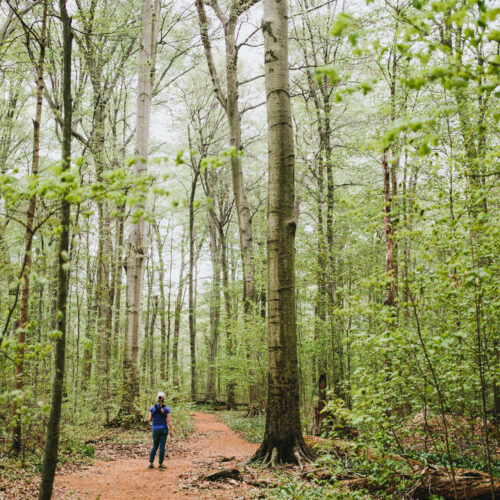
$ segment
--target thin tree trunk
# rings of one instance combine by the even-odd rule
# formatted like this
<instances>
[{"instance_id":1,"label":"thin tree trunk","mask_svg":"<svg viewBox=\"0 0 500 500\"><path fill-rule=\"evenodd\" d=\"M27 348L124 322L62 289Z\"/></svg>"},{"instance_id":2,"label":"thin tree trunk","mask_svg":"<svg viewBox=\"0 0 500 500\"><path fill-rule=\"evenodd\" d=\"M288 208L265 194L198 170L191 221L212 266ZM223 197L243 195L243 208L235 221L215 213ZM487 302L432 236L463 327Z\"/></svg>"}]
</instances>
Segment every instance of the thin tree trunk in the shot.
<instances>
[{"instance_id":1,"label":"thin tree trunk","mask_svg":"<svg viewBox=\"0 0 500 500\"><path fill-rule=\"evenodd\" d=\"M79 288L77 284L76 302L77 314L77 329L76 342L75 365L74 388L74 397L73 402L75 406L78 398L79 390L79 382L80 354L80 348L81 326L81 298L79 292L78 294Z\"/></svg>"},{"instance_id":2,"label":"thin tree trunk","mask_svg":"<svg viewBox=\"0 0 500 500\"><path fill-rule=\"evenodd\" d=\"M220 275L221 275L219 251L217 243L217 222L213 207L209 207L210 252L212 267L212 287L210 299L210 330L208 356L208 371L206 393L206 399L214 402L216 393L216 360L218 347L220 309ZM212 196L211 188L207 196Z\"/></svg>"},{"instance_id":3,"label":"thin tree trunk","mask_svg":"<svg viewBox=\"0 0 500 500\"><path fill-rule=\"evenodd\" d=\"M58 456L59 428L61 412L65 364L66 322L67 296L68 292L68 276L69 272L67 265L69 245L70 204L63 195L61 201L58 265L57 316L57 326L59 335L55 342L55 371L53 381L51 408L47 428L47 435L44 453L43 466L39 494L39 500L50 500L52 496L53 485ZM72 114L71 91L71 63L72 41L71 19L68 15L66 8L66 0L59 0L60 12L63 31L63 94L64 114L63 123L62 162L63 170L68 170L70 166L71 154L71 136Z\"/></svg>"},{"instance_id":4,"label":"thin tree trunk","mask_svg":"<svg viewBox=\"0 0 500 500\"><path fill-rule=\"evenodd\" d=\"M115 259L113 273L113 315L112 348L111 357L116 359L118 351L121 311L122 281L122 266L124 231L124 219L121 213L116 222L116 238Z\"/></svg>"},{"instance_id":5,"label":"thin tree trunk","mask_svg":"<svg viewBox=\"0 0 500 500\"><path fill-rule=\"evenodd\" d=\"M22 277L23 282L22 286L20 306L20 314L18 330L18 347L14 378L14 390L22 391L24 386L24 362L26 334L29 313L30 275L32 258L31 254L32 250L33 230L37 199L35 194L30 199L26 217L26 227L24 241L24 271ZM33 123L33 147L31 175L35 178L38 174L38 170L40 154L40 129L42 114L43 93L44 85L43 81L44 75L45 52L47 39L47 21L48 1L43 1L42 26L40 44L40 52L37 70L37 86L35 119ZM14 418L13 441L12 449L16 453L21 452L22 425L21 418L17 414L17 405L14 403Z\"/></svg>"},{"instance_id":6,"label":"thin tree trunk","mask_svg":"<svg viewBox=\"0 0 500 500\"><path fill-rule=\"evenodd\" d=\"M197 183L199 175L199 170L195 168L193 179L191 184L191 188L189 200L189 269L188 273L189 279L188 307L189 311L189 329L190 349L191 393L191 400L196 401L196 338L194 312L194 280L193 271L195 255L194 254L194 206Z\"/></svg>"},{"instance_id":7,"label":"thin tree trunk","mask_svg":"<svg viewBox=\"0 0 500 500\"><path fill-rule=\"evenodd\" d=\"M384 229L386 241L386 276L387 282L384 300L383 304L393 308L397 305L398 283L397 244L395 237L396 232L394 211L397 192L397 174L396 169L400 159L396 156L390 166L387 157L388 149L385 149L382 155L383 178L384 194ZM396 108L396 93L397 63L396 50L393 46L392 53L390 84L390 91L391 121L393 122L397 119ZM398 25L396 21L395 34L397 31Z\"/></svg>"},{"instance_id":8,"label":"thin tree trunk","mask_svg":"<svg viewBox=\"0 0 500 500\"><path fill-rule=\"evenodd\" d=\"M145 310L144 329L144 340L142 352L140 365L142 372L142 380L146 384L148 368L148 364L149 358L148 359L149 347L149 337L150 329L149 329L151 309L152 284L153 278L152 279L153 272L150 265L151 259L147 256L146 263L146 268L145 273L147 277L147 301Z\"/></svg>"},{"instance_id":9,"label":"thin tree trunk","mask_svg":"<svg viewBox=\"0 0 500 500\"><path fill-rule=\"evenodd\" d=\"M384 215L384 226L386 249L386 264L385 268L386 272L387 280L385 295L383 303L387 306L394 307L396 300L396 278L394 274L395 270L394 265L394 230L392 218L392 206L390 172L390 168L387 159L387 151L383 151L382 157L384 196L384 205L383 209Z\"/></svg>"},{"instance_id":10,"label":"thin tree trunk","mask_svg":"<svg viewBox=\"0 0 500 500\"><path fill-rule=\"evenodd\" d=\"M227 244L224 229L219 223L218 228L220 245L221 259L222 281L225 315L225 325L227 344L227 354L231 359L234 354L234 344L232 328L232 315L231 296L229 288L229 272L227 258ZM232 409L235 404L235 383L232 379L231 375L232 369L230 369L230 379L227 385L227 405L228 409Z\"/></svg>"},{"instance_id":11,"label":"thin tree trunk","mask_svg":"<svg viewBox=\"0 0 500 500\"><path fill-rule=\"evenodd\" d=\"M173 342L172 351L172 362L173 382L173 386L175 389L179 389L179 369L178 350L179 342L180 324L183 298L184 276L183 276L185 264L184 237L181 243L181 263L179 273L179 281L174 316Z\"/></svg>"},{"instance_id":12,"label":"thin tree trunk","mask_svg":"<svg viewBox=\"0 0 500 500\"><path fill-rule=\"evenodd\" d=\"M167 328L165 314L166 314L165 285L164 281L165 275L163 253L164 243L161 238L158 223L154 222L153 226L157 243L159 266L158 273L160 296L159 304L160 314L160 336L161 340L160 349L160 376L163 381L166 381L167 365Z\"/></svg>"},{"instance_id":13,"label":"thin tree trunk","mask_svg":"<svg viewBox=\"0 0 500 500\"><path fill-rule=\"evenodd\" d=\"M170 342L172 330L171 328L172 324L171 319L172 277L173 259L173 239L171 239L170 246L169 278L169 288L167 306L167 335L166 358L166 367L165 372L164 379L168 381L171 379L170 366Z\"/></svg>"},{"instance_id":14,"label":"thin tree trunk","mask_svg":"<svg viewBox=\"0 0 500 500\"><path fill-rule=\"evenodd\" d=\"M87 310L86 327L86 341L84 344L84 349L82 363L82 374L81 389L85 390L91 375L91 369L92 347L93 336L92 332L93 328L93 305L94 289L92 281L92 277L93 273L92 268L92 259L90 258L90 242L89 238L90 234L90 222L86 234L86 253L89 257L87 260L86 277L86 306Z\"/></svg>"},{"instance_id":15,"label":"thin tree trunk","mask_svg":"<svg viewBox=\"0 0 500 500\"><path fill-rule=\"evenodd\" d=\"M324 167L320 161L317 174L318 201L317 205L318 215L318 228L317 233L318 237L317 248L317 286L315 310L314 336L320 347L317 352L316 357L315 375L314 380L317 386L317 403L313 410L313 419L311 429L311 434L316 435L320 435L324 416L322 412L326 402L326 361L322 347L326 318L325 303L326 298L325 287L325 254L326 250L325 245L323 211L323 189Z\"/></svg>"},{"instance_id":16,"label":"thin tree trunk","mask_svg":"<svg viewBox=\"0 0 500 500\"><path fill-rule=\"evenodd\" d=\"M151 387L154 387L155 382L156 378L155 376L154 353L154 334L157 314L158 312L158 304L159 300L157 294L153 298L153 308L150 326L149 339L148 349L149 367L150 376L149 381Z\"/></svg>"}]
</instances>

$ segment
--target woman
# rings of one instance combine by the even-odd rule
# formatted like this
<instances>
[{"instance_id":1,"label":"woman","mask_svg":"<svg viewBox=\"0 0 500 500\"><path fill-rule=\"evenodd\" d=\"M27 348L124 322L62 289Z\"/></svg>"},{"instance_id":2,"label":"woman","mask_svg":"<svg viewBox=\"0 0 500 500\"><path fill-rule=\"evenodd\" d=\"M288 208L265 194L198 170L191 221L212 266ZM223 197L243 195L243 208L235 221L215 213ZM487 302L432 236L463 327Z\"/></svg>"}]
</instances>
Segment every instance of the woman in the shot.
<instances>
[{"instance_id":1,"label":"woman","mask_svg":"<svg viewBox=\"0 0 500 500\"><path fill-rule=\"evenodd\" d=\"M153 462L159 446L159 469L164 469L167 467L163 465L165 450L165 446L169 428L170 429L171 437L173 437L173 430L170 413L170 408L164 405L165 395L163 392L159 392L157 396L157 403L149 409L148 422L152 422L152 430L153 446L150 453L149 466L150 469L154 468Z\"/></svg>"}]
</instances>

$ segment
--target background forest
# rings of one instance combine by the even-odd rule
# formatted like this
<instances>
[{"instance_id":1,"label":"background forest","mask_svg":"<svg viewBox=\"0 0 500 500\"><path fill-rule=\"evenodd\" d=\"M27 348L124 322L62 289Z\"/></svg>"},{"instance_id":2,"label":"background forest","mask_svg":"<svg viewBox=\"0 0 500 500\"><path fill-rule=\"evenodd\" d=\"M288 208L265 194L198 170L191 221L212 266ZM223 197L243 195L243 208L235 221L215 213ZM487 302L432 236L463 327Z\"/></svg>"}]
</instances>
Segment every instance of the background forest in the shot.
<instances>
[{"instance_id":1,"label":"background forest","mask_svg":"<svg viewBox=\"0 0 500 500\"><path fill-rule=\"evenodd\" d=\"M23 458L26 451L41 462L62 330L65 342L61 432L75 423L128 425L144 414L157 390L164 390L173 406L202 401L245 411L226 418L256 428L263 423L268 372L266 242L267 202L267 140L262 5L256 0L153 0L151 24L145 23L143 3L137 0L75 0L67 3L73 51L68 56L61 5L48 1L0 0L0 443L3 453ZM296 297L300 408L304 434L354 436L416 457L431 456L440 463L473 467L498 476L500 407L499 117L500 9L492 0L388 0L364 1L294 0L289 1L289 60L295 148ZM71 57L71 119L64 112L64 57ZM58 304L61 269L67 271L67 309L62 328ZM71 165L61 163L61 146L71 133ZM141 85L145 73L150 76L149 103ZM61 223L60 213L67 213L69 225ZM58 251L66 233L67 250Z\"/></svg>"}]
</instances>

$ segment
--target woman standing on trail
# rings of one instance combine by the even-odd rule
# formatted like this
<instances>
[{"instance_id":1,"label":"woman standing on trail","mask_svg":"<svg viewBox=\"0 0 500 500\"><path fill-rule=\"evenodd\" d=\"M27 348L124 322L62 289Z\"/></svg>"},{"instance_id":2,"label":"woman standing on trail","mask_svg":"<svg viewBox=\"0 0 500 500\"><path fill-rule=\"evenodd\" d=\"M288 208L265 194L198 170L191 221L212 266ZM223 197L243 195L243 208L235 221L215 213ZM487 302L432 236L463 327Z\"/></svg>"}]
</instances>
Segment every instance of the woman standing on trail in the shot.
<instances>
[{"instance_id":1,"label":"woman standing on trail","mask_svg":"<svg viewBox=\"0 0 500 500\"><path fill-rule=\"evenodd\" d=\"M159 392L157 396L157 403L149 409L148 422L152 422L152 430L153 446L150 453L149 468L154 468L153 462L159 446L159 469L163 469L167 468L163 464L165 450L165 446L169 428L170 429L171 437L173 437L173 429L171 421L170 410L164 403L165 399L165 395L163 392Z\"/></svg>"}]
</instances>

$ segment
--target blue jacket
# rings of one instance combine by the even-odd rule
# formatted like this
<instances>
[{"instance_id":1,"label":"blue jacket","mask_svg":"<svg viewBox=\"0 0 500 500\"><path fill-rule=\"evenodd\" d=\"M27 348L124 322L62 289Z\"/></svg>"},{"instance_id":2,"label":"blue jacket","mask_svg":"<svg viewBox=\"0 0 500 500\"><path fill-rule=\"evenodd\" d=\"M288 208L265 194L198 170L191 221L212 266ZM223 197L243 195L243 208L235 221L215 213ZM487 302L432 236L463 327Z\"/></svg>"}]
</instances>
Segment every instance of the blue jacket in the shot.
<instances>
[{"instance_id":1,"label":"blue jacket","mask_svg":"<svg viewBox=\"0 0 500 500\"><path fill-rule=\"evenodd\" d=\"M164 429L168 430L167 425L167 416L170 412L169 407L158 403L151 407L150 411L153 417L152 420L152 430ZM163 408L163 413L161 412L161 408Z\"/></svg>"}]
</instances>

